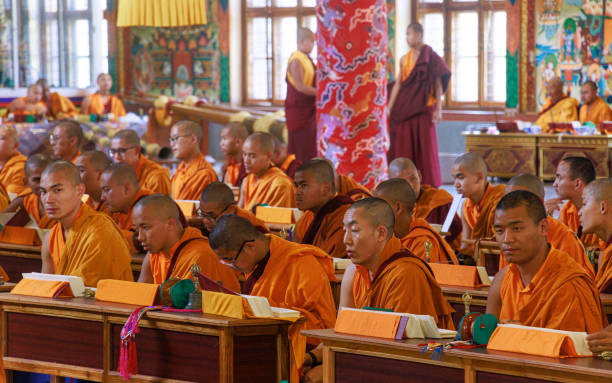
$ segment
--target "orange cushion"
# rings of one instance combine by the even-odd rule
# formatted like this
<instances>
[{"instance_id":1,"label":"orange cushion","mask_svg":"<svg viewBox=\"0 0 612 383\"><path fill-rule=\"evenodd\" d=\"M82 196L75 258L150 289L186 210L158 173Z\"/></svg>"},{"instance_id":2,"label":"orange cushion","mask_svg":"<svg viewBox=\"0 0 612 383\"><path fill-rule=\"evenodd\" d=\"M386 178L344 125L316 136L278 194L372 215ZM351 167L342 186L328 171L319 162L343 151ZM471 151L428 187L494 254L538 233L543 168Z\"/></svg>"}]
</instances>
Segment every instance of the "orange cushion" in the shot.
<instances>
[{"instance_id":1,"label":"orange cushion","mask_svg":"<svg viewBox=\"0 0 612 383\"><path fill-rule=\"evenodd\" d=\"M11 291L10 293L13 294L42 297L53 298L70 298L75 297L68 282L62 281L52 281L28 279L21 279Z\"/></svg>"},{"instance_id":2,"label":"orange cushion","mask_svg":"<svg viewBox=\"0 0 612 383\"><path fill-rule=\"evenodd\" d=\"M159 288L159 284L142 283L118 280L105 279L98 282L97 289L95 296L96 300L135 305L144 306L150 306L154 304Z\"/></svg>"}]
</instances>

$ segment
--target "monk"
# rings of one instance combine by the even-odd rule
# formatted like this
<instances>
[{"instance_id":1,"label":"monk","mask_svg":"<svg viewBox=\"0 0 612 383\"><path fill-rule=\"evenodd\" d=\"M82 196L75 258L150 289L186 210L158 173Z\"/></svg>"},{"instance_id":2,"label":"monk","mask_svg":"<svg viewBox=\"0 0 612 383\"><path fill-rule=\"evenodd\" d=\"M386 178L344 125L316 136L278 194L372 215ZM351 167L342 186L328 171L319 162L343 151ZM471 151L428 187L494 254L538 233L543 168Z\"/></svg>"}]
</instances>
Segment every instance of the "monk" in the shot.
<instances>
[{"instance_id":1,"label":"monk","mask_svg":"<svg viewBox=\"0 0 612 383\"><path fill-rule=\"evenodd\" d=\"M43 101L42 102L43 91L42 87L36 84L33 84L27 87L27 96L14 99L9 105L7 109L7 113L38 115L46 115L48 112L47 107Z\"/></svg>"},{"instance_id":2,"label":"monk","mask_svg":"<svg viewBox=\"0 0 612 383\"><path fill-rule=\"evenodd\" d=\"M413 213L415 218L420 218L425 219L428 223L433 224L443 225L453 202L453 196L445 190L421 183L422 178L421 173L410 159L404 157L400 157L393 160L389 165L389 178L403 178L410 184L416 195L415 209ZM456 213L449 229L450 234L444 238L453 248L459 249L462 229L461 218Z\"/></svg>"},{"instance_id":3,"label":"monk","mask_svg":"<svg viewBox=\"0 0 612 383\"><path fill-rule=\"evenodd\" d=\"M8 193L12 193L19 194L26 190L26 186L24 182L25 176L24 166L27 158L18 151L19 142L16 129L11 125L0 125L0 182L5 188Z\"/></svg>"},{"instance_id":4,"label":"monk","mask_svg":"<svg viewBox=\"0 0 612 383\"><path fill-rule=\"evenodd\" d=\"M154 194L150 190L140 187L133 168L126 164L114 164L107 168L103 173L101 179L101 199L107 206L110 214L121 230L123 236L130 245L130 250L134 253L142 253L142 248L134 232L133 221L132 217L135 204L141 199L148 195Z\"/></svg>"},{"instance_id":5,"label":"monk","mask_svg":"<svg viewBox=\"0 0 612 383\"><path fill-rule=\"evenodd\" d=\"M160 194L155 194L143 198L137 202L133 210L133 220L138 238L147 253L143 261L142 267L138 282L161 284L173 277L183 279L192 278L191 268L195 263L201 267L201 273L236 292L240 292L240 286L235 272L221 263L210 247L207 239L201 235L198 229L191 227L184 227L180 220L180 213L177 205L170 197Z\"/></svg>"},{"instance_id":6,"label":"monk","mask_svg":"<svg viewBox=\"0 0 612 383\"><path fill-rule=\"evenodd\" d=\"M169 173L167 169L153 161L146 158L142 151L140 144L140 139L135 131L129 129L125 129L116 133L113 137L111 144L110 154L115 163L126 163L132 167L135 171L139 182L141 186L155 193L160 193L170 195L171 191L171 185Z\"/></svg>"},{"instance_id":7,"label":"monk","mask_svg":"<svg viewBox=\"0 0 612 383\"><path fill-rule=\"evenodd\" d=\"M274 154L273 152L272 162L284 172L288 177L293 179L296 171L303 162L296 158L295 154L288 154L287 144L277 137L278 136L273 135L275 145Z\"/></svg>"},{"instance_id":8,"label":"monk","mask_svg":"<svg viewBox=\"0 0 612 383\"><path fill-rule=\"evenodd\" d=\"M552 215L560 207L564 200L568 200L563 205L560 212L560 220L574 232L580 239L587 250L598 248L605 248L605 241L600 240L595 234L584 233L579 219L578 212L582 206L582 195L586 186L596 178L595 168L590 160L584 157L579 157L571 156L563 158L557 167L553 185L558 197L550 199L545 202L548 214Z\"/></svg>"},{"instance_id":9,"label":"monk","mask_svg":"<svg viewBox=\"0 0 612 383\"><path fill-rule=\"evenodd\" d=\"M263 233L269 233L264 221L256 217L252 212L238 207L231 189L227 184L220 182L213 182L204 189L200 197L200 204L198 214L203 220L204 225L208 232L212 232L219 218L228 214L233 214L246 219L257 229Z\"/></svg>"},{"instance_id":10,"label":"monk","mask_svg":"<svg viewBox=\"0 0 612 383\"><path fill-rule=\"evenodd\" d=\"M180 159L181 162L172 178L172 197L176 200L197 200L200 196L204 188L209 184L218 180L217 175L211 164L207 162L200 150L200 145L203 135L202 129L200 125L190 120L184 120L176 123L172 126L169 139L175 158Z\"/></svg>"},{"instance_id":11,"label":"monk","mask_svg":"<svg viewBox=\"0 0 612 383\"><path fill-rule=\"evenodd\" d=\"M477 153L464 153L456 159L452 167L452 174L456 191L465 198L462 214L463 239L472 241L494 237L493 222L495 207L504 193L504 185L492 186L488 181L488 170L484 161ZM461 249L459 257L470 263L474 252L474 244L468 244Z\"/></svg>"},{"instance_id":12,"label":"monk","mask_svg":"<svg viewBox=\"0 0 612 383\"><path fill-rule=\"evenodd\" d=\"M584 331L591 333L600 330L608 323L602 310L598 291L592 277L566 253L550 246L547 241L548 223L544 206L539 196L524 190L516 190L504 196L495 209L495 236L501 250L510 264L497 273L490 288L487 303L487 313L493 314L502 322L518 323L527 326L549 328L568 331Z\"/></svg>"},{"instance_id":13,"label":"monk","mask_svg":"<svg viewBox=\"0 0 612 383\"><path fill-rule=\"evenodd\" d=\"M274 143L272 135L268 133L258 132L248 137L243 146L243 157L248 175L243 182L241 189L241 199L239 206L251 211L256 205L265 204L271 206L292 208L296 206L295 199L295 189L292 180L281 170L273 165L271 160L274 149Z\"/></svg>"},{"instance_id":14,"label":"monk","mask_svg":"<svg viewBox=\"0 0 612 383\"><path fill-rule=\"evenodd\" d=\"M41 251L42 265L42 272L80 276L86 286L95 287L100 279L114 279L132 281L131 260L129 250L117 226L108 215L95 211L81 201L85 188L80 179L78 170L74 164L64 161L57 161L46 167L41 178L41 196L48 218L59 221L44 239Z\"/></svg>"},{"instance_id":15,"label":"monk","mask_svg":"<svg viewBox=\"0 0 612 383\"><path fill-rule=\"evenodd\" d=\"M298 49L290 56L286 78L287 88L287 95L285 101L285 115L288 132L288 153L294 153L297 159L304 162L316 156L317 149L316 110L315 106L316 90L316 68L309 55L315 44L315 34L307 28L298 28Z\"/></svg>"},{"instance_id":16,"label":"monk","mask_svg":"<svg viewBox=\"0 0 612 383\"><path fill-rule=\"evenodd\" d=\"M296 233L298 242L316 246L332 256L338 258L346 258L346 252L342 222L345 213L354 201L349 196L336 194L334 170L327 161L320 159L312 159L299 166L295 175L296 195L297 207L304 212L296 224Z\"/></svg>"},{"instance_id":17,"label":"monk","mask_svg":"<svg viewBox=\"0 0 612 383\"><path fill-rule=\"evenodd\" d=\"M414 22L408 26L406 36L410 51L402 58L396 81L391 93L388 104L391 146L388 155L389 161L398 157L406 157L413 160L417 168L423 171L423 182L434 187L440 186L442 182L439 164L436 129L436 125L441 119L441 97L446 90L450 80L451 72L442 58L435 53L431 47L423 43L423 28L421 24Z\"/></svg>"},{"instance_id":18,"label":"monk","mask_svg":"<svg viewBox=\"0 0 612 383\"><path fill-rule=\"evenodd\" d=\"M54 119L58 119L74 117L78 114L78 110L69 98L63 96L58 92L50 93L50 88L46 79L41 78L35 82L42 88L42 100L45 104L48 112L48 116Z\"/></svg>"},{"instance_id":19,"label":"monk","mask_svg":"<svg viewBox=\"0 0 612 383\"><path fill-rule=\"evenodd\" d=\"M53 129L49 139L53 149L53 153L56 158L74 163L79 155L81 154L80 149L84 140L83 132L81 126L76 122L67 120L57 123Z\"/></svg>"},{"instance_id":20,"label":"monk","mask_svg":"<svg viewBox=\"0 0 612 383\"><path fill-rule=\"evenodd\" d=\"M108 208L102 198L102 184L101 182L102 174L111 164L111 162L104 152L95 150L82 153L76 160L75 163L79 170L82 181L85 186L85 191L88 196L86 203L95 210L101 212L108 213Z\"/></svg>"},{"instance_id":21,"label":"monk","mask_svg":"<svg viewBox=\"0 0 612 383\"><path fill-rule=\"evenodd\" d=\"M584 269L591 277L595 277L593 266L586 253L584 247L574 232L554 217L547 216L548 230L546 239L551 246L556 249L566 253L580 265L584 268ZM531 192L536 195L544 202L545 191L544 185L540 179L536 176L531 174L519 174L510 179L505 188L505 194L518 190L525 190ZM509 263L503 255L500 258L499 268L500 270Z\"/></svg>"},{"instance_id":22,"label":"monk","mask_svg":"<svg viewBox=\"0 0 612 383\"><path fill-rule=\"evenodd\" d=\"M399 178L393 178L379 183L374 191L374 196L383 199L390 205L395 216L394 234L400 239L402 246L407 249L416 256L427 262L455 264L459 263L454 251L450 246L424 219L412 216L416 197L411 185L406 180Z\"/></svg>"},{"instance_id":23,"label":"monk","mask_svg":"<svg viewBox=\"0 0 612 383\"><path fill-rule=\"evenodd\" d=\"M231 186L240 187L242 180L247 176L242 154L242 149L244 142L248 136L248 132L245 126L239 122L231 122L221 130L221 136L220 147L225 156L225 161L222 167L223 176L222 181Z\"/></svg>"},{"instance_id":24,"label":"monk","mask_svg":"<svg viewBox=\"0 0 612 383\"><path fill-rule=\"evenodd\" d=\"M273 235L261 233L244 218L233 215L226 215L220 218L210 236L210 245L222 262L245 274L247 278L242 287L242 293L246 294L266 297L271 306L283 307L299 311L306 319L305 323L294 324L288 329L292 356L291 363L291 382L299 382L298 370L302 365L306 348L306 338L299 333L303 329L321 329L334 327L336 311L329 280L334 278L332 258L321 250L313 246L299 244L287 241Z\"/></svg>"},{"instance_id":25,"label":"monk","mask_svg":"<svg viewBox=\"0 0 612 383\"><path fill-rule=\"evenodd\" d=\"M337 173L334 164L328 159L324 157L319 157L316 159L321 159L326 161L334 170L335 178L335 189L338 194L342 195L346 195L350 197L356 201L364 198L368 198L372 196L368 189L357 182L351 177L347 175L342 175Z\"/></svg>"},{"instance_id":26,"label":"monk","mask_svg":"<svg viewBox=\"0 0 612 383\"><path fill-rule=\"evenodd\" d=\"M582 85L581 92L582 105L579 111L579 122L583 125L587 122L592 122L597 128L599 132L602 132L601 122L608 121L612 121L612 110L608 105L598 94L598 89L596 84L592 81L587 81Z\"/></svg>"},{"instance_id":27,"label":"monk","mask_svg":"<svg viewBox=\"0 0 612 383\"><path fill-rule=\"evenodd\" d=\"M558 77L554 77L546 83L546 88L548 96L534 125L541 126L543 133L558 133L548 124L553 123L567 123L578 120L578 101L575 99L564 94L563 90L564 84L563 80Z\"/></svg>"},{"instance_id":28,"label":"monk","mask_svg":"<svg viewBox=\"0 0 612 383\"><path fill-rule=\"evenodd\" d=\"M110 93L113 83L112 77L107 73L100 73L97 78L98 91L95 93L86 97L81 104L81 114L108 115L112 115L112 120L117 120L118 118L127 115L122 101L118 97Z\"/></svg>"},{"instance_id":29,"label":"monk","mask_svg":"<svg viewBox=\"0 0 612 383\"><path fill-rule=\"evenodd\" d=\"M39 228L44 229L49 229L56 224L56 221L51 219L47 216L41 199L40 198L41 191L40 187L41 177L44 170L52 161L47 155L38 153L33 155L28 158L25 164L25 183L28 189L21 194L10 203L2 213L16 212L21 208L25 209L29 216L33 218ZM0 199L2 195L0 192Z\"/></svg>"}]
</instances>

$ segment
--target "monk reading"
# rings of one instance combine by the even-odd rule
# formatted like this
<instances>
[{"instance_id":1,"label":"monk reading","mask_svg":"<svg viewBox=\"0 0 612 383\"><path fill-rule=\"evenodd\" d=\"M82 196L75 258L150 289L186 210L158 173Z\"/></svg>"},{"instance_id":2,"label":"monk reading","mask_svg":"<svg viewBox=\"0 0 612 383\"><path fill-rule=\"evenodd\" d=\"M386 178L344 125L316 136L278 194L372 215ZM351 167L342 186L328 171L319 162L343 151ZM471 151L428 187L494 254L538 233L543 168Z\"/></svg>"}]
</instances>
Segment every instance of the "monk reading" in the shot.
<instances>
[{"instance_id":1,"label":"monk reading","mask_svg":"<svg viewBox=\"0 0 612 383\"><path fill-rule=\"evenodd\" d=\"M546 85L548 97L534 125L541 126L543 133L557 133L549 124L552 123L567 123L578 120L578 101L575 99L564 94L563 90L564 84L563 80L558 77L553 77Z\"/></svg>"},{"instance_id":2,"label":"monk reading","mask_svg":"<svg viewBox=\"0 0 612 383\"><path fill-rule=\"evenodd\" d=\"M42 78L36 81L36 84L40 86L42 90L42 102L44 102L47 108L48 115L54 119L58 119L74 117L78 114L78 110L69 98L63 96L57 92L50 92L50 88L46 79Z\"/></svg>"},{"instance_id":3,"label":"monk reading","mask_svg":"<svg viewBox=\"0 0 612 383\"><path fill-rule=\"evenodd\" d=\"M98 91L95 93L86 97L83 101L81 107L81 114L108 115L112 115L114 120L126 115L126 111L122 102L118 97L110 93L113 83L112 77L107 73L100 73L97 78Z\"/></svg>"},{"instance_id":4,"label":"monk reading","mask_svg":"<svg viewBox=\"0 0 612 383\"><path fill-rule=\"evenodd\" d=\"M473 241L486 238L492 238L494 234L493 223L495 207L504 193L504 185L493 186L487 181L488 172L487 167L483 159L477 153L464 153L456 159L452 167L452 175L454 179L454 185L458 193L465 197L462 214L462 225L463 229L462 238ZM468 244L460 250L460 258L465 258L470 264L474 251L474 244Z\"/></svg>"},{"instance_id":5,"label":"monk reading","mask_svg":"<svg viewBox=\"0 0 612 383\"><path fill-rule=\"evenodd\" d=\"M316 93L316 68L309 55L315 44L315 34L307 28L298 28L298 49L290 57L286 78L287 86L287 93L285 101L285 115L288 132L288 151L295 154L296 158L304 163L317 155L317 146L316 111L315 103Z\"/></svg>"},{"instance_id":6,"label":"monk reading","mask_svg":"<svg viewBox=\"0 0 612 383\"><path fill-rule=\"evenodd\" d=\"M88 196L86 203L95 210L101 212L108 213L108 208L102 198L102 185L101 180L103 172L111 165L111 162L104 152L95 150L82 153L76 160L75 164L79 170L82 181L85 186L85 191Z\"/></svg>"},{"instance_id":7,"label":"monk reading","mask_svg":"<svg viewBox=\"0 0 612 383\"><path fill-rule=\"evenodd\" d=\"M389 178L403 178L412 186L417 198L415 204L414 217L425 219L428 223L433 224L443 225L447 216L453 201L453 196L445 190L421 183L422 178L421 173L410 159L404 157L400 157L393 160L389 165ZM456 213L449 229L450 234L444 238L453 248L459 249L462 229L461 218Z\"/></svg>"},{"instance_id":8,"label":"monk reading","mask_svg":"<svg viewBox=\"0 0 612 383\"><path fill-rule=\"evenodd\" d=\"M587 81L582 85L581 92L582 106L580 107L579 116L580 123L583 125L587 122L592 122L597 127L598 131L602 131L600 124L605 121L612 121L612 110L608 105L598 94L598 89L596 84L592 81Z\"/></svg>"},{"instance_id":9,"label":"monk reading","mask_svg":"<svg viewBox=\"0 0 612 383\"><path fill-rule=\"evenodd\" d=\"M135 171L141 187L145 188L155 193L160 193L170 195L171 189L170 175L167 169L153 161L146 158L142 151L140 144L140 140L136 132L127 128L118 132L112 137L110 153L112 158L115 163L125 163L131 166Z\"/></svg>"},{"instance_id":10,"label":"monk reading","mask_svg":"<svg viewBox=\"0 0 612 383\"><path fill-rule=\"evenodd\" d=\"M101 200L105 202L112 217L118 225L125 239L130 245L130 250L134 253L141 253L142 249L139 242L134 234L132 217L135 204L141 199L148 195L154 194L151 191L140 187L133 168L126 164L114 164L104 171L101 178Z\"/></svg>"},{"instance_id":11,"label":"monk reading","mask_svg":"<svg viewBox=\"0 0 612 383\"><path fill-rule=\"evenodd\" d=\"M230 268L222 264L210 247L207 239L201 235L198 229L191 227L183 227L178 206L170 197L160 194L155 194L143 198L137 202L133 210L133 220L137 236L147 254L144 259L138 282L161 284L171 278L176 277L183 279L191 278L192 275L190 269L195 263L201 267L201 273L236 292L240 292L240 286L235 272Z\"/></svg>"},{"instance_id":12,"label":"monk reading","mask_svg":"<svg viewBox=\"0 0 612 383\"><path fill-rule=\"evenodd\" d=\"M243 157L248 175L243 182L241 189L241 200L239 206L251 211L257 204L266 204L270 206L294 208L296 206L295 199L295 189L292 180L281 170L273 165L271 160L274 149L274 143L272 135L268 133L257 132L248 137L243 146Z\"/></svg>"},{"instance_id":13,"label":"monk reading","mask_svg":"<svg viewBox=\"0 0 612 383\"><path fill-rule=\"evenodd\" d=\"M595 234L584 233L579 219L578 212L582 206L582 195L586 186L595 179L596 175L594 166L590 160L584 157L572 157L564 157L559 164L558 164L553 185L558 197L550 199L545 202L548 214L552 215L554 211L558 210L564 200L568 200L563 205L560 212L560 220L578 236L587 250L595 248L605 248L605 241L600 240Z\"/></svg>"},{"instance_id":14,"label":"monk reading","mask_svg":"<svg viewBox=\"0 0 612 383\"><path fill-rule=\"evenodd\" d=\"M294 178L296 187L296 195L297 207L304 212L296 224L296 232L299 242L316 246L320 248L333 257L346 258L346 250L343 239L344 235L342 221L345 213L354 201L349 196L336 194L334 179L335 175L334 171L327 161L320 159L312 159L303 164L298 168Z\"/></svg>"},{"instance_id":15,"label":"monk reading","mask_svg":"<svg viewBox=\"0 0 612 383\"><path fill-rule=\"evenodd\" d=\"M306 338L299 333L303 329L316 329L333 328L335 322L336 310L329 281L335 277L331 257L316 247L289 242L271 234L263 234L245 219L234 215L226 215L220 218L210 236L210 245L222 262L245 274L247 278L242 287L242 293L266 297L271 306L288 308L299 311L307 320L303 323L293 325L288 329L292 354L291 367L291 382L299 382L298 369L301 367L306 349Z\"/></svg>"},{"instance_id":16,"label":"monk reading","mask_svg":"<svg viewBox=\"0 0 612 383\"><path fill-rule=\"evenodd\" d=\"M41 179L41 197L48 217L59 221L44 239L41 252L42 264L42 272L80 276L86 286L95 287L100 279L114 279L132 281L131 260L129 250L117 226L108 215L95 211L81 201L85 188L80 179L78 169L71 163L64 161L57 161L46 167Z\"/></svg>"},{"instance_id":17,"label":"monk reading","mask_svg":"<svg viewBox=\"0 0 612 383\"><path fill-rule=\"evenodd\" d=\"M242 123L238 122L231 122L221 130L221 136L220 147L225 156L225 161L222 167L223 176L222 181L231 186L240 187L242 181L247 175L243 160L242 149L244 142L248 136L248 131Z\"/></svg>"},{"instance_id":18,"label":"monk reading","mask_svg":"<svg viewBox=\"0 0 612 383\"><path fill-rule=\"evenodd\" d=\"M26 186L24 183L25 175L24 166L27 158L18 151L19 142L16 129L11 125L0 125L0 182L5 188L8 193L12 193L19 194L26 190Z\"/></svg>"},{"instance_id":19,"label":"monk reading","mask_svg":"<svg viewBox=\"0 0 612 383\"><path fill-rule=\"evenodd\" d=\"M57 159L68 161L74 163L80 154L80 148L84 140L83 132L81 126L76 122L68 120L59 122L55 125L49 138L49 140L52 146L54 155Z\"/></svg>"},{"instance_id":20,"label":"monk reading","mask_svg":"<svg viewBox=\"0 0 612 383\"><path fill-rule=\"evenodd\" d=\"M288 154L287 144L277 137L278 136L273 135L274 140L275 144L275 148L272 159L272 162L284 172L288 177L293 179L296 171L303 162L296 158L295 154Z\"/></svg>"},{"instance_id":21,"label":"monk reading","mask_svg":"<svg viewBox=\"0 0 612 383\"><path fill-rule=\"evenodd\" d=\"M220 182L213 182L205 188L200 197L200 205L198 210L198 214L203 220L205 227L210 234L221 216L229 214L234 214L246 219L257 229L263 233L269 232L263 220L257 218L254 214L247 210L238 207L231 189L227 184Z\"/></svg>"},{"instance_id":22,"label":"monk reading","mask_svg":"<svg viewBox=\"0 0 612 383\"><path fill-rule=\"evenodd\" d=\"M551 247L547 242L548 222L544 205L539 196L525 190L517 190L504 196L496 206L494 223L496 240L510 264L497 273L489 290L487 304L487 313L493 314L502 322L518 323L527 326L592 333L601 330L607 323L602 308L599 293L591 276L566 253Z\"/></svg>"},{"instance_id":23,"label":"monk reading","mask_svg":"<svg viewBox=\"0 0 612 383\"><path fill-rule=\"evenodd\" d=\"M44 102L42 101L43 91L42 87L36 84L33 84L27 87L27 96L14 99L8 106L8 113L38 115L46 115L48 111Z\"/></svg>"}]
</instances>

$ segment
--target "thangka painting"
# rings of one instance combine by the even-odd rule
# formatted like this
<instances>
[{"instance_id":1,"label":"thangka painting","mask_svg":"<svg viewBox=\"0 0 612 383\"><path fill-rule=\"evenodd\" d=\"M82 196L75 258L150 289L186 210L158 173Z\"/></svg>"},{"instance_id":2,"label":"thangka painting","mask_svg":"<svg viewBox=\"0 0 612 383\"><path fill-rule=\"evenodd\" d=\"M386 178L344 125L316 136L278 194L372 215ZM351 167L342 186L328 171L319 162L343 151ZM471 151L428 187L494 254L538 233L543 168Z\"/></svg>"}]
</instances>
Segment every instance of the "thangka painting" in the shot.
<instances>
[{"instance_id":1,"label":"thangka painting","mask_svg":"<svg viewBox=\"0 0 612 383\"><path fill-rule=\"evenodd\" d=\"M557 75L563 79L566 85L565 90L570 92L571 96L580 100L580 88L583 83L589 80L594 81L598 86L600 95L607 103L612 103L612 21L612 1L606 0L537 0L536 7L536 76L537 101L539 107L546 100L545 82ZM604 8L606 15L605 21L603 17Z\"/></svg>"},{"instance_id":2,"label":"thangka painting","mask_svg":"<svg viewBox=\"0 0 612 383\"><path fill-rule=\"evenodd\" d=\"M390 82L394 80L395 74L394 64L395 54L396 30L396 11L395 0L386 0L387 14L387 21L388 43L389 50L388 54L387 65L387 80Z\"/></svg>"}]
</instances>

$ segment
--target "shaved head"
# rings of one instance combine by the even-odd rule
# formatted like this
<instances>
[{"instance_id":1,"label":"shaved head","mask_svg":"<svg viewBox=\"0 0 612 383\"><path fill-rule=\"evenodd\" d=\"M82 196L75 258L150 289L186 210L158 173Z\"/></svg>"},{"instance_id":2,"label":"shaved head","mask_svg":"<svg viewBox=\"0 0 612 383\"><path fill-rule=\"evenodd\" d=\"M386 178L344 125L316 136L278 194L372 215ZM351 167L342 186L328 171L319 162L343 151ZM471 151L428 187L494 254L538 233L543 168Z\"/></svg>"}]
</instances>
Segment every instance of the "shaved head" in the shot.
<instances>
[{"instance_id":1,"label":"shaved head","mask_svg":"<svg viewBox=\"0 0 612 383\"><path fill-rule=\"evenodd\" d=\"M245 145L248 143L252 144L256 144L260 151L269 154L273 154L275 148L275 144L273 136L271 134L263 132L256 132L249 136L246 141Z\"/></svg>"},{"instance_id":2,"label":"shaved head","mask_svg":"<svg viewBox=\"0 0 612 383\"><path fill-rule=\"evenodd\" d=\"M529 191L523 190L517 190L505 195L498 203L496 207L496 211L504 211L524 206L528 215L535 224L537 224L548 216L547 215L544 204L541 198L537 195Z\"/></svg>"},{"instance_id":3,"label":"shaved head","mask_svg":"<svg viewBox=\"0 0 612 383\"><path fill-rule=\"evenodd\" d=\"M110 166L112 162L104 152L97 150L88 151L81 154L80 157L84 158L95 170L105 170Z\"/></svg>"},{"instance_id":4,"label":"shaved head","mask_svg":"<svg viewBox=\"0 0 612 383\"><path fill-rule=\"evenodd\" d=\"M245 126L240 122L231 122L223 128L229 132L229 133L232 137L237 138L244 140L248 137L248 132Z\"/></svg>"},{"instance_id":5,"label":"shaved head","mask_svg":"<svg viewBox=\"0 0 612 383\"><path fill-rule=\"evenodd\" d=\"M163 194L152 194L141 199L135 204L135 208L145 209L149 209L157 219L161 220L172 219L176 221L177 225L181 225L181 215L179 207L174 200L168 196Z\"/></svg>"},{"instance_id":6,"label":"shaved head","mask_svg":"<svg viewBox=\"0 0 612 383\"><path fill-rule=\"evenodd\" d=\"M200 202L203 204L214 202L220 206L227 206L235 202L235 200L233 192L229 186L222 182L217 181L209 184L203 191L201 195Z\"/></svg>"},{"instance_id":7,"label":"shaved head","mask_svg":"<svg viewBox=\"0 0 612 383\"><path fill-rule=\"evenodd\" d=\"M398 203L398 202L403 204L407 212L412 212L416 201L416 196L411 186L406 180L399 178L393 178L382 182L376 186L374 193L376 196L385 200L392 204Z\"/></svg>"},{"instance_id":8,"label":"shaved head","mask_svg":"<svg viewBox=\"0 0 612 383\"><path fill-rule=\"evenodd\" d=\"M406 171L417 171L415 164L409 158L403 157L398 157L392 161L389 165L389 178L399 178L402 173Z\"/></svg>"},{"instance_id":9,"label":"shaved head","mask_svg":"<svg viewBox=\"0 0 612 383\"><path fill-rule=\"evenodd\" d=\"M474 152L469 152L461 155L454 161L454 165L462 166L466 170L471 173L482 173L485 178L488 176L487 166L481 156Z\"/></svg>"},{"instance_id":10,"label":"shaved head","mask_svg":"<svg viewBox=\"0 0 612 383\"><path fill-rule=\"evenodd\" d=\"M184 134L193 135L197 137L199 143L202 139L203 135L203 131L201 125L191 120L183 120L175 123L173 126L178 128L182 130Z\"/></svg>"},{"instance_id":11,"label":"shaved head","mask_svg":"<svg viewBox=\"0 0 612 383\"><path fill-rule=\"evenodd\" d=\"M64 128L64 129L68 137L69 138L77 137L77 146L79 147L83 144L84 138L83 132L81 126L77 122L69 120L63 120L54 125L54 129L60 128Z\"/></svg>"},{"instance_id":12,"label":"shaved head","mask_svg":"<svg viewBox=\"0 0 612 383\"><path fill-rule=\"evenodd\" d=\"M593 164L588 158L579 156L569 156L562 159L561 162L567 163L569 166L569 175L571 180L574 180L578 178L582 180L584 184L588 184L596 179L596 173L595 168Z\"/></svg>"},{"instance_id":13,"label":"shaved head","mask_svg":"<svg viewBox=\"0 0 612 383\"><path fill-rule=\"evenodd\" d=\"M605 201L612 205L612 182L609 180L602 180L593 181L587 185L584 192L587 193L598 202Z\"/></svg>"},{"instance_id":14,"label":"shaved head","mask_svg":"<svg viewBox=\"0 0 612 383\"><path fill-rule=\"evenodd\" d=\"M310 39L314 40L315 38L315 34L309 29L304 27L300 27L298 30L298 41L301 41L305 39Z\"/></svg>"},{"instance_id":15,"label":"shaved head","mask_svg":"<svg viewBox=\"0 0 612 383\"><path fill-rule=\"evenodd\" d=\"M138 135L134 130L128 129L123 129L118 132L113 136L113 140L120 140L124 141L127 145L134 146L140 146L140 139Z\"/></svg>"},{"instance_id":16,"label":"shaved head","mask_svg":"<svg viewBox=\"0 0 612 383\"><path fill-rule=\"evenodd\" d=\"M349 211L353 211L353 214L359 213L361 217L365 218L373 227L384 226L387 230L387 239L390 239L393 235L395 223L395 217L392 208L385 200L378 198L366 198L355 202L347 211L347 215Z\"/></svg>"},{"instance_id":17,"label":"shaved head","mask_svg":"<svg viewBox=\"0 0 612 383\"><path fill-rule=\"evenodd\" d=\"M74 186L81 184L81 181L79 169L73 164L70 162L62 160L50 163L45 169L42 174L43 178L56 173L60 173L64 174L70 183Z\"/></svg>"},{"instance_id":18,"label":"shaved head","mask_svg":"<svg viewBox=\"0 0 612 383\"><path fill-rule=\"evenodd\" d=\"M233 214L229 214L221 217L210 234L209 238L211 248L215 250L234 251L238 250L245 241L250 241L266 237L246 219Z\"/></svg>"},{"instance_id":19,"label":"shaved head","mask_svg":"<svg viewBox=\"0 0 612 383\"><path fill-rule=\"evenodd\" d=\"M556 87L561 88L564 86L564 82L560 77L556 76L555 76L548 81L547 84L548 85Z\"/></svg>"},{"instance_id":20,"label":"shaved head","mask_svg":"<svg viewBox=\"0 0 612 383\"><path fill-rule=\"evenodd\" d=\"M108 175L108 180L120 184L130 183L133 186L138 190L140 188L137 176L135 171L130 165L123 163L117 163L119 164L114 164L108 167L104 172L105 175Z\"/></svg>"},{"instance_id":21,"label":"shaved head","mask_svg":"<svg viewBox=\"0 0 612 383\"><path fill-rule=\"evenodd\" d=\"M18 134L16 128L11 125L1 125L0 128L0 133L3 133L7 135L13 142L17 142L18 140Z\"/></svg>"},{"instance_id":22,"label":"shaved head","mask_svg":"<svg viewBox=\"0 0 612 383\"><path fill-rule=\"evenodd\" d=\"M331 190L332 194L336 194L335 185L335 174L333 168L327 160L319 159L312 159L300 165L296 171L296 174L300 172L306 172L316 179L320 183L329 183L331 186Z\"/></svg>"},{"instance_id":23,"label":"shaved head","mask_svg":"<svg viewBox=\"0 0 612 383\"><path fill-rule=\"evenodd\" d=\"M509 193L516 190L525 190L529 191L543 199L545 198L545 190L543 182L536 176L532 174L525 173L521 173L511 178L506 185L505 194Z\"/></svg>"},{"instance_id":24,"label":"shaved head","mask_svg":"<svg viewBox=\"0 0 612 383\"><path fill-rule=\"evenodd\" d=\"M28 157L25 163L24 170L25 170L26 178L30 176L32 171L36 169L44 170L52 161L50 157L44 154L40 153L36 153Z\"/></svg>"}]
</instances>

